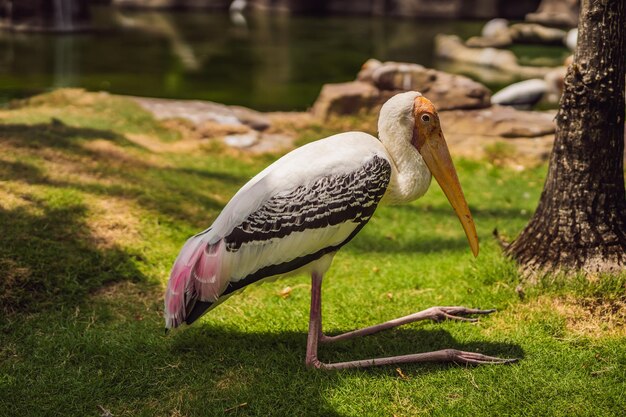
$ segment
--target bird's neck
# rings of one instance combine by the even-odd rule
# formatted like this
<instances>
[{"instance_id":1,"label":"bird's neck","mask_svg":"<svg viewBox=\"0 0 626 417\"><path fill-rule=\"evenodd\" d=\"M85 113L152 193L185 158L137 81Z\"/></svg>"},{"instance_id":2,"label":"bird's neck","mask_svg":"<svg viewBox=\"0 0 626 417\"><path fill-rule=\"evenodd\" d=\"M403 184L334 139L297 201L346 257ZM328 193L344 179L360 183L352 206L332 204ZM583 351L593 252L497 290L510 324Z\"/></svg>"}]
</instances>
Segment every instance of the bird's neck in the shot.
<instances>
[{"instance_id":1,"label":"bird's neck","mask_svg":"<svg viewBox=\"0 0 626 417\"><path fill-rule=\"evenodd\" d=\"M392 171L390 183L382 202L389 204L398 204L410 202L420 197L426 193L431 181L431 174L418 151L410 144L410 140L400 136L411 134L413 132L404 132L400 129L390 132L381 130L379 134L380 139L390 156L392 161Z\"/></svg>"}]
</instances>

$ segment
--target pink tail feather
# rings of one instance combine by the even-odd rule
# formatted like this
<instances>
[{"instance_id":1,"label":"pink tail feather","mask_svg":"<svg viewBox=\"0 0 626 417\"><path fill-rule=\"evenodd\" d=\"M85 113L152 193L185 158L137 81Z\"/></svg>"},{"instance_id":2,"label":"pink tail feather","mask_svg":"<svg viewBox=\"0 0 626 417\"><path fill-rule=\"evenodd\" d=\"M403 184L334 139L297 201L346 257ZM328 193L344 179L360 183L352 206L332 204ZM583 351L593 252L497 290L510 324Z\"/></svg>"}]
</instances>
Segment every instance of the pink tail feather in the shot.
<instances>
[{"instance_id":1,"label":"pink tail feather","mask_svg":"<svg viewBox=\"0 0 626 417\"><path fill-rule=\"evenodd\" d=\"M173 266L165 296L165 320L166 328L176 327L183 323L188 313L186 310L190 300L195 299L212 302L218 299L222 289L220 283L221 254L223 245L221 241L212 246L203 241L203 236L194 236L187 241L183 247Z\"/></svg>"}]
</instances>

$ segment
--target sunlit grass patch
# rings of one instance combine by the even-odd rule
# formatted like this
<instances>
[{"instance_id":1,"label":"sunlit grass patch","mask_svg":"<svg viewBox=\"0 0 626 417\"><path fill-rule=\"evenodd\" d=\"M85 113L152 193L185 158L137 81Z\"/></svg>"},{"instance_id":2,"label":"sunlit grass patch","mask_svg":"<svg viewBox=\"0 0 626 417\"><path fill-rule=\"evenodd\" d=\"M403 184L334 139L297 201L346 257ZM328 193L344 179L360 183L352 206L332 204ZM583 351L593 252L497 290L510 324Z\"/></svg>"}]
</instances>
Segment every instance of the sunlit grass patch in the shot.
<instances>
[{"instance_id":1,"label":"sunlit grass patch","mask_svg":"<svg viewBox=\"0 0 626 417\"><path fill-rule=\"evenodd\" d=\"M217 147L199 147L189 154L172 147L185 138L160 141L162 124L141 115L104 129L92 110L101 109L104 118L117 118L115 111L136 111L106 96L93 95L84 104L86 117L79 123L63 117L62 126L50 120L51 99L59 118L66 108L78 121L81 110L71 95L43 98L0 113L0 323L0 415L102 415L104 409L116 416L205 416L230 415L367 416L622 415L626 385L626 336L624 332L624 276L606 276L566 281L558 276L548 276L532 284L521 279L513 262L504 258L492 230L511 240L530 218L540 194L546 167L513 170L484 161L456 160L459 176L476 222L482 250L478 258L472 258L462 229L446 199L435 183L424 198L407 206L379 208L369 225L337 255L324 283L324 330L332 334L398 317L439 304L499 309L476 323L417 323L362 339L323 346L319 353L326 362L414 353L450 347L521 359L518 365L468 368L454 365L426 364L343 372L310 372L304 368L309 296L308 277L294 277L253 287L225 302L193 326L163 334L162 293L170 267L185 239L211 224L226 202L247 180L278 156L251 156ZM303 142L343 129L360 129L358 119L299 127ZM144 139L159 149L139 144L131 135L146 135ZM15 117L33 121L16 124Z\"/></svg>"}]
</instances>

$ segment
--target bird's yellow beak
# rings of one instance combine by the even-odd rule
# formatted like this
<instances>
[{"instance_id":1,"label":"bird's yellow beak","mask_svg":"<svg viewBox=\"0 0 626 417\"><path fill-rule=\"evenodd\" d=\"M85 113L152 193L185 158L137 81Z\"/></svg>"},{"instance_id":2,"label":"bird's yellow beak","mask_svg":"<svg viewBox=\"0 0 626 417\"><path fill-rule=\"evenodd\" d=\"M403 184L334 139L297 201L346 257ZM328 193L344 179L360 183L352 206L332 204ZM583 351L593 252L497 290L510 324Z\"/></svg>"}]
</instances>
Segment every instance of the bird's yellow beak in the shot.
<instances>
[{"instance_id":1,"label":"bird's yellow beak","mask_svg":"<svg viewBox=\"0 0 626 417\"><path fill-rule=\"evenodd\" d=\"M477 257L479 250L479 244L477 234L472 216L464 196L450 153L439 124L439 119L435 109L431 102L422 96L416 98L414 111L415 119L415 127L413 137L413 143L449 201L458 217L463 227L473 254Z\"/></svg>"}]
</instances>

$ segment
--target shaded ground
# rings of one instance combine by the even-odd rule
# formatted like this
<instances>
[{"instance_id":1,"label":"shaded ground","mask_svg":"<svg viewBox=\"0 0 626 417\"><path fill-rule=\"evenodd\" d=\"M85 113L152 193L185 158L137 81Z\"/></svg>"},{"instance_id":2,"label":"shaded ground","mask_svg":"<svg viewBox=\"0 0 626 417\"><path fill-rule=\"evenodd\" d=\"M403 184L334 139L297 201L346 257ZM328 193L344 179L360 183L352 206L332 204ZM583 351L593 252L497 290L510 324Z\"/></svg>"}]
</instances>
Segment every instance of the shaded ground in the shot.
<instances>
[{"instance_id":1,"label":"shaded ground","mask_svg":"<svg viewBox=\"0 0 626 417\"><path fill-rule=\"evenodd\" d=\"M509 169L496 162L458 160L458 169L482 239L481 256L472 260L462 230L439 189L435 185L423 199L409 206L381 208L360 235L337 256L324 287L324 329L333 334L436 305L460 305L497 308L499 312L476 323L418 323L390 332L321 348L322 360L334 361L417 352L452 347L522 360L513 366L467 368L453 365L411 365L370 370L325 373L305 371L304 363L308 310L308 279L296 277L252 288L225 303L192 327L163 335L162 292L172 262L186 237L207 226L238 188L277 156L252 156L206 141L182 153L175 148L189 140L126 100L105 95L56 92L0 111L0 400L0 416L103 415L106 409L116 416L305 415L316 416L442 416L545 415L616 416L624 414L626 383L625 276L602 277L565 284L559 278L547 277L534 287L521 283L513 265L503 259L491 234L494 227L509 238L521 230L537 203L546 168ZM323 125L290 123L274 128L295 131L300 143L366 123L346 118Z\"/></svg>"}]
</instances>

